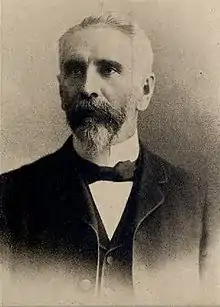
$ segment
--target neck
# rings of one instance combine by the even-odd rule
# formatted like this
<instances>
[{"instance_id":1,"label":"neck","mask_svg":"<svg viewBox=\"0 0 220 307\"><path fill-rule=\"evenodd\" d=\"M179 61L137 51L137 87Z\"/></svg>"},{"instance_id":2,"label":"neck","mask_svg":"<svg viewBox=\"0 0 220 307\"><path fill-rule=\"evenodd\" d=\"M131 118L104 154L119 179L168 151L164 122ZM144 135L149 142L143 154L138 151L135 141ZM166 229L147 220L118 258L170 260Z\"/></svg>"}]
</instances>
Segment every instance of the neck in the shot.
<instances>
[{"instance_id":1,"label":"neck","mask_svg":"<svg viewBox=\"0 0 220 307\"><path fill-rule=\"evenodd\" d=\"M134 160L138 157L139 149L138 134L137 129L127 136L128 137L123 136L119 138L113 140L111 145L107 148L101 152L92 153L85 145L81 140L79 140L73 133L73 144L74 148L78 155L87 160L98 165L103 166L114 166L118 161L123 160Z\"/></svg>"}]
</instances>

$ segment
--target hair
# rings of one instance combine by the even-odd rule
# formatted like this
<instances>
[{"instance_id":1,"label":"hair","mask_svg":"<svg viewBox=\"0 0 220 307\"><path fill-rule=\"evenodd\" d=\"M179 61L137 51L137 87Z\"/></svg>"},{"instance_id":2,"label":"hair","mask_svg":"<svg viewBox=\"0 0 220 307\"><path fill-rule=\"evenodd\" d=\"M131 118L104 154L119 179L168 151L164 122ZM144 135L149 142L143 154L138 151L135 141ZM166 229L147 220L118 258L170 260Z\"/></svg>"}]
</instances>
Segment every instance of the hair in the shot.
<instances>
[{"instance_id":1,"label":"hair","mask_svg":"<svg viewBox=\"0 0 220 307\"><path fill-rule=\"evenodd\" d=\"M135 23L130 20L125 20L125 18L121 18L113 16L112 14L107 14L109 15L91 16L85 17L80 23L70 28L60 37L59 42L59 55L60 61L62 58L62 54L65 47L67 37L71 36L74 32L93 26L103 26L110 27L114 29L118 30L132 38L139 36L140 41L144 42L150 65L152 68L153 60L153 53L150 41L149 39L142 29Z\"/></svg>"}]
</instances>

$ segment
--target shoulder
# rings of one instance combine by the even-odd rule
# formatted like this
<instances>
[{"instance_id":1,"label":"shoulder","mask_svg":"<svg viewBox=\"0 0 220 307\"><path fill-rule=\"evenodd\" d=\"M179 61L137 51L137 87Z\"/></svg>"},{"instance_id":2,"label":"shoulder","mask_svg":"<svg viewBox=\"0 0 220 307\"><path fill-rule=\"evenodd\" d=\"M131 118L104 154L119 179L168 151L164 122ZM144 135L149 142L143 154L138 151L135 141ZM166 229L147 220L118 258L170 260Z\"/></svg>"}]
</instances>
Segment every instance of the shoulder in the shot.
<instances>
[{"instance_id":1,"label":"shoulder","mask_svg":"<svg viewBox=\"0 0 220 307\"><path fill-rule=\"evenodd\" d=\"M184 221L187 225L190 223L199 229L201 229L203 222L203 216L207 206L207 185L204 179L189 170L186 170L181 167L173 165L164 159L154 154L149 153L150 158L154 167L155 176L157 176L158 184L165 197L166 207L172 219L179 222Z\"/></svg>"},{"instance_id":2,"label":"shoulder","mask_svg":"<svg viewBox=\"0 0 220 307\"><path fill-rule=\"evenodd\" d=\"M207 188L207 184L206 180L197 174L189 170L186 170L178 165L174 165L169 162L165 159L156 154L149 151L149 150L145 149L145 153L148 157L148 160L155 177L158 183L166 187L166 188L170 194L179 192L183 197L190 197L205 198Z\"/></svg>"},{"instance_id":3,"label":"shoulder","mask_svg":"<svg viewBox=\"0 0 220 307\"><path fill-rule=\"evenodd\" d=\"M36 175L40 176L44 176L46 172L47 173L48 169L52 168L53 163L56 157L56 153L52 153L54 154L47 155L33 162L22 166L16 169L7 172L0 175L0 181L1 187L7 184L7 185L11 185L16 182L20 182L25 180L29 180L31 176L32 177Z\"/></svg>"},{"instance_id":4,"label":"shoulder","mask_svg":"<svg viewBox=\"0 0 220 307\"><path fill-rule=\"evenodd\" d=\"M22 185L22 188L26 187L27 188L31 185L37 184L41 185L45 182L59 175L61 171L65 171L65 167L68 168L68 163L67 154L69 151L68 147L69 139L61 148L54 152L45 156L44 156L33 162L22 166L14 170L4 173L0 175L0 184L1 194L11 189L19 189Z\"/></svg>"}]
</instances>

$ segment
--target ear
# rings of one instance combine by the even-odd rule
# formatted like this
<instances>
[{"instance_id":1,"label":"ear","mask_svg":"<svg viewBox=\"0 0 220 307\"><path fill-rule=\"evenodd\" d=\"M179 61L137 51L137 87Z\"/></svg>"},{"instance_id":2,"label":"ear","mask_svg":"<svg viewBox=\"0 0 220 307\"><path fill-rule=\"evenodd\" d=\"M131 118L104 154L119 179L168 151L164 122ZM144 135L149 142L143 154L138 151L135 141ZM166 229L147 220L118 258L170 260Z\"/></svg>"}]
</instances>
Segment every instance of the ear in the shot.
<instances>
[{"instance_id":1,"label":"ear","mask_svg":"<svg viewBox=\"0 0 220 307\"><path fill-rule=\"evenodd\" d=\"M143 89L143 97L142 101L139 102L137 108L140 111L145 111L149 104L154 90L155 82L155 74L153 73L151 73L147 78L144 84Z\"/></svg>"},{"instance_id":2,"label":"ear","mask_svg":"<svg viewBox=\"0 0 220 307\"><path fill-rule=\"evenodd\" d=\"M57 74L57 79L60 86L61 78L60 73L58 76Z\"/></svg>"},{"instance_id":3,"label":"ear","mask_svg":"<svg viewBox=\"0 0 220 307\"><path fill-rule=\"evenodd\" d=\"M61 106L62 110L65 110L65 105L63 97L63 93L61 83L61 75L59 75L61 74L57 75L57 79L59 84L59 90L61 101Z\"/></svg>"}]
</instances>

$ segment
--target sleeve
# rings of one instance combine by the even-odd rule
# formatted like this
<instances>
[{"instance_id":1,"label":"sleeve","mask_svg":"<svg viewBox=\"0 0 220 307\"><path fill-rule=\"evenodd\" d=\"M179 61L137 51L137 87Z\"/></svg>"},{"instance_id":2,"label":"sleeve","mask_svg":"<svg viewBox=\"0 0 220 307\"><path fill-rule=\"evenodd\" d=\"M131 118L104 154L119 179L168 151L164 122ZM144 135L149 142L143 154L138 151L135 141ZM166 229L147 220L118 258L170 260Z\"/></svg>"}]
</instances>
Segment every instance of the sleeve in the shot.
<instances>
[{"instance_id":1,"label":"sleeve","mask_svg":"<svg viewBox=\"0 0 220 307\"><path fill-rule=\"evenodd\" d=\"M204 301L217 303L220 304L220 293L219 289L220 285L220 198L219 187L214 183L210 181L210 184L202 188L205 190L204 207L202 225L203 225L200 246L200 272L202 287L202 293L204 297Z\"/></svg>"},{"instance_id":2,"label":"sleeve","mask_svg":"<svg viewBox=\"0 0 220 307\"><path fill-rule=\"evenodd\" d=\"M16 228L19 222L20 200L19 193L19 178L17 178L16 173L12 171L1 175L0 178L0 250L1 254L5 245L9 244L12 232L17 229Z\"/></svg>"},{"instance_id":3,"label":"sleeve","mask_svg":"<svg viewBox=\"0 0 220 307\"><path fill-rule=\"evenodd\" d=\"M9 174L4 174L0 176L0 252L2 256L3 248L4 244L6 243L7 235L7 224L6 211L8 200L10 193L10 179L8 175Z\"/></svg>"}]
</instances>

